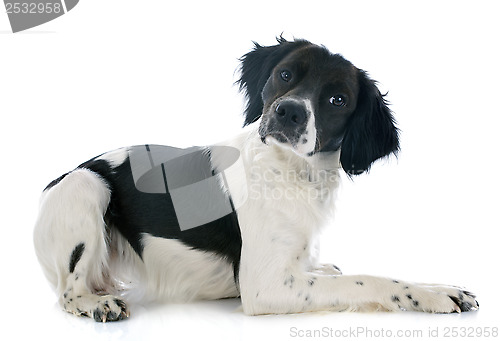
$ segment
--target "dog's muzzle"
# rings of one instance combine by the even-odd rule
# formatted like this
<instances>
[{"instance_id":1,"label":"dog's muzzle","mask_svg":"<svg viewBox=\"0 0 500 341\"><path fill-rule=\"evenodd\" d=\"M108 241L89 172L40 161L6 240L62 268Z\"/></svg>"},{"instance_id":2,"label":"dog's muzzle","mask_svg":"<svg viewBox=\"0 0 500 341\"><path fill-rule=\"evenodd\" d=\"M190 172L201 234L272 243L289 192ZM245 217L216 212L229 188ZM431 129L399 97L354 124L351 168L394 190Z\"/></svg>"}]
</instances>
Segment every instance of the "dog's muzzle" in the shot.
<instances>
[{"instance_id":1,"label":"dog's muzzle","mask_svg":"<svg viewBox=\"0 0 500 341\"><path fill-rule=\"evenodd\" d=\"M310 101L306 99L287 98L282 100L276 104L275 108L270 110L261 124L259 131L262 141L266 143L270 141L275 141L291 147L295 151L300 154L306 154L310 153L314 150L316 138L316 133L313 110Z\"/></svg>"}]
</instances>

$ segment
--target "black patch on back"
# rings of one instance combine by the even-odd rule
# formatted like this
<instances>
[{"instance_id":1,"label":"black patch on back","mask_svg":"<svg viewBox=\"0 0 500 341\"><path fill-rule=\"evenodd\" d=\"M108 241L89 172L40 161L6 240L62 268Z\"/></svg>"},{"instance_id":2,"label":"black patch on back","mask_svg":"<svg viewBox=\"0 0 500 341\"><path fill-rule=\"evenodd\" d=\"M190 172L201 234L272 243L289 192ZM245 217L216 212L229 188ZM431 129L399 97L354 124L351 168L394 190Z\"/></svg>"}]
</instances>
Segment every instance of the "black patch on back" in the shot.
<instances>
[{"instance_id":1,"label":"black patch on back","mask_svg":"<svg viewBox=\"0 0 500 341\"><path fill-rule=\"evenodd\" d=\"M82 255L85 249L85 244L83 243L81 243L77 245L72 252L69 263L69 272L72 273L73 273L77 264L81 258Z\"/></svg>"},{"instance_id":2,"label":"black patch on back","mask_svg":"<svg viewBox=\"0 0 500 341\"><path fill-rule=\"evenodd\" d=\"M168 239L176 239L195 249L213 252L232 263L236 282L239 268L241 245L241 236L237 216L235 211L221 218L197 227L181 231L176 215L170 193L145 193L138 190L134 182L129 157L122 164L114 168L105 160L92 159L82 164L77 168L86 168L100 175L105 181L111 192L110 202L104 217L107 226L116 228L128 241L137 254L142 258L144 246L141 241L143 234L147 234Z\"/></svg>"}]
</instances>

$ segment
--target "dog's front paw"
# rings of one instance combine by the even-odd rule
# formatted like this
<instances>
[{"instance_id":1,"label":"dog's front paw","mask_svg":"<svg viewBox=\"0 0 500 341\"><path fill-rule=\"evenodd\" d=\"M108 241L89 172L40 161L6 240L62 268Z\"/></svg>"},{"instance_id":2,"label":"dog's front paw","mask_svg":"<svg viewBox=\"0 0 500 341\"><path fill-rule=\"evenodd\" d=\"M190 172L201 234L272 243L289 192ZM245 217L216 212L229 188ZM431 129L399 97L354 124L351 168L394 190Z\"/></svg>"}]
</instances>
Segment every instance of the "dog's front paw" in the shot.
<instances>
[{"instance_id":1,"label":"dog's front paw","mask_svg":"<svg viewBox=\"0 0 500 341\"><path fill-rule=\"evenodd\" d=\"M475 295L461 288L449 286L429 285L415 285L401 284L401 288L398 288L399 293L392 296L391 300L393 304L397 304L399 309L404 310L423 311L433 313L458 313L477 310L479 305L475 298Z\"/></svg>"},{"instance_id":2,"label":"dog's front paw","mask_svg":"<svg viewBox=\"0 0 500 341\"><path fill-rule=\"evenodd\" d=\"M458 306L459 310L458 312L464 312L477 310L479 307L479 305L476 299L475 300L476 296L470 292L465 290L461 290L459 289L457 294L456 295L450 294L449 297L454 303Z\"/></svg>"}]
</instances>

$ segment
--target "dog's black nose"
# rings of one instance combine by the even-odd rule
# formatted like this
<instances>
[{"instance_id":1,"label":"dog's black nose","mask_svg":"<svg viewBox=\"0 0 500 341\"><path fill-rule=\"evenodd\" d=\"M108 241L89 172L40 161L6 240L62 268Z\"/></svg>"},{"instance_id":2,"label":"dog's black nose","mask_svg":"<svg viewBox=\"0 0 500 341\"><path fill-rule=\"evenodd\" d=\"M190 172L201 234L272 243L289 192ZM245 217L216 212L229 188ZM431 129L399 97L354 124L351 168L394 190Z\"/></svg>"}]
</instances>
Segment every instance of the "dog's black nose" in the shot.
<instances>
[{"instance_id":1,"label":"dog's black nose","mask_svg":"<svg viewBox=\"0 0 500 341\"><path fill-rule=\"evenodd\" d=\"M283 101L276 107L275 111L277 119L284 127L290 127L297 126L301 125L305 123L307 117L306 108L299 103L294 102L290 101Z\"/></svg>"}]
</instances>

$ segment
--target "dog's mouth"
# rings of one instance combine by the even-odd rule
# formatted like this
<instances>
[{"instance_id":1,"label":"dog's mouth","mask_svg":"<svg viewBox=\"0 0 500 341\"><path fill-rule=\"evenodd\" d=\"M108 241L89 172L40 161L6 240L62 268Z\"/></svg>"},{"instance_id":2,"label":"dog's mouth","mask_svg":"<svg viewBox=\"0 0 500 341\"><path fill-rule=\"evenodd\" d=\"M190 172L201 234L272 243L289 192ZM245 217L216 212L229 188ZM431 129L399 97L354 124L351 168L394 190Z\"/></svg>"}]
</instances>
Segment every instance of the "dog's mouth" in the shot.
<instances>
[{"instance_id":1,"label":"dog's mouth","mask_svg":"<svg viewBox=\"0 0 500 341\"><path fill-rule=\"evenodd\" d=\"M296 154L302 157L306 156L310 157L310 156L314 155L314 150L312 151L308 150L304 150L303 145L296 142L291 141L290 138L281 132L272 132L265 135L261 135L261 141L267 145L275 145L281 148L291 150Z\"/></svg>"},{"instance_id":2,"label":"dog's mouth","mask_svg":"<svg viewBox=\"0 0 500 341\"><path fill-rule=\"evenodd\" d=\"M284 133L280 132L269 132L271 133L262 134L261 137L262 142L266 144L276 143L287 144L294 146L292 142Z\"/></svg>"},{"instance_id":3,"label":"dog's mouth","mask_svg":"<svg viewBox=\"0 0 500 341\"><path fill-rule=\"evenodd\" d=\"M285 131L278 126L274 120L268 118L262 122L259 128L259 134L261 139L263 143L268 144L275 144L286 145L289 147L295 147L300 137L297 131Z\"/></svg>"}]
</instances>

